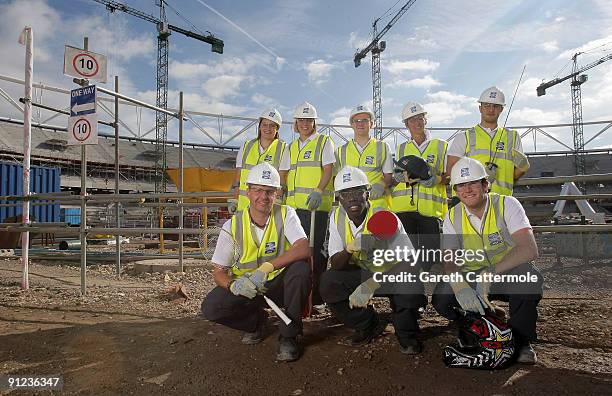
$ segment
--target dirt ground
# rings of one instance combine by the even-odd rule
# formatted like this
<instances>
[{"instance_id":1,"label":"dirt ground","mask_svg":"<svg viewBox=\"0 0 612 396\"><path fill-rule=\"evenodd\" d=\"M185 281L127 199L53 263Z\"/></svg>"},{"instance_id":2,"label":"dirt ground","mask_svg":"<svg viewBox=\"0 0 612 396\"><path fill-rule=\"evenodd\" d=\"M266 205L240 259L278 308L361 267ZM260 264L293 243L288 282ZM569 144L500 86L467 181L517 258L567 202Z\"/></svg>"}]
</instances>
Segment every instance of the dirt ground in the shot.
<instances>
[{"instance_id":1,"label":"dirt ground","mask_svg":"<svg viewBox=\"0 0 612 396\"><path fill-rule=\"evenodd\" d=\"M78 266L57 264L49 261L32 264L30 268L30 290L22 291L19 286L22 271L16 259L0 260L0 375L63 375L65 383L62 393L71 394L260 394L302 395L315 394L529 394L545 393L566 394L609 394L612 387L612 349L611 326L612 304L610 263L592 263L586 268L581 261L564 260L564 268L554 268L552 258L539 260L546 278L545 297L540 304L538 328L540 340L536 346L539 362L534 366L517 365L495 372L444 368L441 349L454 339L454 329L428 306L420 322L425 349L417 358L401 355L390 325L382 338L365 347L353 348L338 344L339 340L350 333L327 313L310 318L304 327L303 358L291 364L276 363L277 335L273 326L265 342L256 346L241 345L239 333L198 318L201 299L212 286L210 271L201 269L183 273L134 274L129 264L120 278L114 275L112 265L89 266L87 296L80 297L80 274ZM167 289L181 282L190 298L168 301ZM384 299L375 302L382 312L389 312Z\"/></svg>"}]
</instances>

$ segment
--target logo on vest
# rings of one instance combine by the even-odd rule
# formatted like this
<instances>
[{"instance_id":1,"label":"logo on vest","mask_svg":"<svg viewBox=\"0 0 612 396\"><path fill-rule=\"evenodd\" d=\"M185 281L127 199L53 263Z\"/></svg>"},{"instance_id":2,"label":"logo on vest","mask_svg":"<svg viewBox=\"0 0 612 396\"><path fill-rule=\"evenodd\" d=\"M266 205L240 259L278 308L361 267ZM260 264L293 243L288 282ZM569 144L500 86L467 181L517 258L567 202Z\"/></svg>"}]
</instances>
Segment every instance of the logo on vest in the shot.
<instances>
[{"instance_id":1,"label":"logo on vest","mask_svg":"<svg viewBox=\"0 0 612 396\"><path fill-rule=\"evenodd\" d=\"M488 235L489 244L492 246L498 245L503 243L503 241L499 232L495 232L493 233Z\"/></svg>"},{"instance_id":2,"label":"logo on vest","mask_svg":"<svg viewBox=\"0 0 612 396\"><path fill-rule=\"evenodd\" d=\"M269 242L265 244L265 247L264 254L273 254L276 250L276 242Z\"/></svg>"},{"instance_id":3,"label":"logo on vest","mask_svg":"<svg viewBox=\"0 0 612 396\"><path fill-rule=\"evenodd\" d=\"M466 177L470 176L470 172L468 167L465 167L460 169L460 177Z\"/></svg>"},{"instance_id":4,"label":"logo on vest","mask_svg":"<svg viewBox=\"0 0 612 396\"><path fill-rule=\"evenodd\" d=\"M271 171L268 170L264 170L262 173L262 177L260 178L267 180L271 180Z\"/></svg>"},{"instance_id":5,"label":"logo on vest","mask_svg":"<svg viewBox=\"0 0 612 396\"><path fill-rule=\"evenodd\" d=\"M505 147L505 143L500 141L496 143L496 150L499 151L503 151Z\"/></svg>"},{"instance_id":6,"label":"logo on vest","mask_svg":"<svg viewBox=\"0 0 612 396\"><path fill-rule=\"evenodd\" d=\"M272 156L268 154L267 154L264 159L265 162L271 162L272 160Z\"/></svg>"},{"instance_id":7,"label":"logo on vest","mask_svg":"<svg viewBox=\"0 0 612 396\"><path fill-rule=\"evenodd\" d=\"M374 163L374 157L372 156L366 156L365 159L365 164L368 165L373 165Z\"/></svg>"},{"instance_id":8,"label":"logo on vest","mask_svg":"<svg viewBox=\"0 0 612 396\"><path fill-rule=\"evenodd\" d=\"M435 155L433 154L428 154L426 160L427 163L433 164L435 160Z\"/></svg>"},{"instance_id":9,"label":"logo on vest","mask_svg":"<svg viewBox=\"0 0 612 396\"><path fill-rule=\"evenodd\" d=\"M310 159L312 151L306 151L304 154L303 158L306 159Z\"/></svg>"}]
</instances>

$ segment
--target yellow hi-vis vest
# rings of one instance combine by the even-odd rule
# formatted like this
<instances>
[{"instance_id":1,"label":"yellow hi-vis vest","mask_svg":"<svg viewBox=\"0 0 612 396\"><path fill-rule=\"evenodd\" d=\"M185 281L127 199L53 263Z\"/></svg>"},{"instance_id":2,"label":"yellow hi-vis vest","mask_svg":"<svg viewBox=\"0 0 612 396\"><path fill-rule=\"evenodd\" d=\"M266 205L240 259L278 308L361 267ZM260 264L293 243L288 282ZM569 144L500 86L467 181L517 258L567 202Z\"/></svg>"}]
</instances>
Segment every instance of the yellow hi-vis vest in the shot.
<instances>
[{"instance_id":1,"label":"yellow hi-vis vest","mask_svg":"<svg viewBox=\"0 0 612 396\"><path fill-rule=\"evenodd\" d=\"M264 234L259 245L257 243L251 229L251 220L248 210L238 211L233 215L231 222L231 233L241 253L238 263L232 266L232 272L237 277L254 271L263 263L271 260L279 256L291 247L286 239L284 231L284 224L287 208L283 205L277 205L273 205L269 220L264 231ZM272 279L280 273L283 269L282 268L270 272L268 276L268 280Z\"/></svg>"},{"instance_id":2,"label":"yellow hi-vis vest","mask_svg":"<svg viewBox=\"0 0 612 396\"><path fill-rule=\"evenodd\" d=\"M297 209L308 209L306 202L308 196L318 185L323 174L322 155L324 145L329 141L329 144L333 144L328 136L317 134L317 136L306 143L302 149L299 149L299 139L294 140L290 145L290 167L287 178L287 193L286 204ZM332 181L330 180L322 195L322 203L316 210L329 212L333 199Z\"/></svg>"},{"instance_id":3,"label":"yellow hi-vis vest","mask_svg":"<svg viewBox=\"0 0 612 396\"><path fill-rule=\"evenodd\" d=\"M344 248L357 237L352 232L349 222L350 220L346 212L342 206L333 207L330 218L334 221L340 236L341 236ZM352 253L350 261L364 269L373 272L384 272L397 263L394 262L390 263L386 263L382 266L375 266L368 257L366 253L360 251ZM367 223L373 214L384 209L374 207L374 206L370 204L362 226L361 236L371 234L367 228ZM380 249L385 249L389 247L381 243Z\"/></svg>"},{"instance_id":4,"label":"yellow hi-vis vest","mask_svg":"<svg viewBox=\"0 0 612 396\"><path fill-rule=\"evenodd\" d=\"M338 170L347 165L357 167L366 174L371 185L383 182L383 173L382 171L384 162L389 154L385 143L379 140L371 138L366 146L361 153L357 149L355 141L351 140L344 145L338 148L336 152L336 169ZM371 206L387 209L389 206L389 196L386 194L380 198L375 200L370 200Z\"/></svg>"},{"instance_id":5,"label":"yellow hi-vis vest","mask_svg":"<svg viewBox=\"0 0 612 396\"><path fill-rule=\"evenodd\" d=\"M486 162L494 162L497 166L496 179L492 184L491 191L504 195L512 195L514 182L514 166L512 149L516 147L516 141L520 138L515 130L510 130L498 127L493 139L479 124L465 132L466 136L466 150L465 155L477 160L486 166Z\"/></svg>"},{"instance_id":6,"label":"yellow hi-vis vest","mask_svg":"<svg viewBox=\"0 0 612 396\"><path fill-rule=\"evenodd\" d=\"M286 143L278 138L274 140L263 153L259 153L259 139L254 139L244 143L242 154L242 163L240 177L239 196L237 210L242 210L248 206L249 200L246 194L247 187L246 180L251 168L261 163L266 162L270 163L274 168L279 169L282 156L285 149Z\"/></svg>"},{"instance_id":7,"label":"yellow hi-vis vest","mask_svg":"<svg viewBox=\"0 0 612 396\"><path fill-rule=\"evenodd\" d=\"M476 230L472 225L468 218L465 206L461 203L452 208L449 213L449 217L452 225L459 239L461 248L465 251L470 250L474 252L480 251L484 252L485 260L479 261L477 259L470 261L466 261L461 267L461 272L469 272L478 270L482 268L491 267L499 263L515 244L511 236L504 218L504 196L496 193L488 193L488 207L486 211L483 215L481 230Z\"/></svg>"},{"instance_id":8,"label":"yellow hi-vis vest","mask_svg":"<svg viewBox=\"0 0 612 396\"><path fill-rule=\"evenodd\" d=\"M448 210L446 185L442 184L438 184L430 188L422 186L418 183L412 186L406 186L406 183L400 183L393 188L391 204L391 210L396 213L405 212L417 212L424 216L433 217L442 219ZM439 139L432 139L427 142L427 145L422 153L413 141L404 142L398 146L396 153L398 159L408 155L415 155L424 159L432 168L438 176L445 172L444 161L448 145L447 142Z\"/></svg>"}]
</instances>

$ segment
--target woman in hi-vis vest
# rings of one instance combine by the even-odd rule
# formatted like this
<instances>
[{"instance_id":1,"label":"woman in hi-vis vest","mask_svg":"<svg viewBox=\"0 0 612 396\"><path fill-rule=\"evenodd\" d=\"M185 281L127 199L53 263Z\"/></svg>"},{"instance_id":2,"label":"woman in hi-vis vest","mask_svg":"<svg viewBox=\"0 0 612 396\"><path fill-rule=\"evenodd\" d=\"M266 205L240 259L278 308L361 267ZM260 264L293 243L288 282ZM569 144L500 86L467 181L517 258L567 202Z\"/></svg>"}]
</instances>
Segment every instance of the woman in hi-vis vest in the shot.
<instances>
[{"instance_id":1,"label":"woman in hi-vis vest","mask_svg":"<svg viewBox=\"0 0 612 396\"><path fill-rule=\"evenodd\" d=\"M233 186L235 197L234 202L230 202L229 209L231 213L236 210L242 210L248 206L249 201L246 195L247 186L246 181L250 169L259 164L265 162L269 163L278 170L285 150L286 143L279 139L279 130L282 123L282 117L277 109L273 108L263 112L259 118L257 138L245 142L238 152L236 160L236 174Z\"/></svg>"},{"instance_id":2,"label":"woman in hi-vis vest","mask_svg":"<svg viewBox=\"0 0 612 396\"><path fill-rule=\"evenodd\" d=\"M282 159L280 168L281 182L287 188L286 204L295 208L306 234L310 236L311 211L315 211L314 237L313 246L314 253L313 284L313 304L318 305L322 303L318 288L320 275L324 272L327 266L327 259L323 249L329 215L333 199L333 193L331 180L335 159L333 142L329 137L318 133L316 129L317 112L315 107L307 101L295 108L293 130L300 135L292 143L288 144Z\"/></svg>"}]
</instances>

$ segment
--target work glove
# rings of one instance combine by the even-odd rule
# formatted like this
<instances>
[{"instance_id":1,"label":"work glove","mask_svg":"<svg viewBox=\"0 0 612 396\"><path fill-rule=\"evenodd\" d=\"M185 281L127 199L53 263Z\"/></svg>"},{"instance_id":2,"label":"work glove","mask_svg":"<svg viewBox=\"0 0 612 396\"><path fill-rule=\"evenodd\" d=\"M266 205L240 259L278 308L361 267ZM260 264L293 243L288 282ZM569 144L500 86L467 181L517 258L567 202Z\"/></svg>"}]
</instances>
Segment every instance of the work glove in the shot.
<instances>
[{"instance_id":1,"label":"work glove","mask_svg":"<svg viewBox=\"0 0 612 396\"><path fill-rule=\"evenodd\" d=\"M523 153L513 148L512 152L513 156L512 157L514 166L518 169L523 172L528 172L526 171L530 168L530 164L527 156Z\"/></svg>"},{"instance_id":2,"label":"work glove","mask_svg":"<svg viewBox=\"0 0 612 396\"><path fill-rule=\"evenodd\" d=\"M381 181L380 183L376 183L372 185L370 192L370 200L375 200L383 197L383 196L385 192L385 186Z\"/></svg>"},{"instance_id":3,"label":"work glove","mask_svg":"<svg viewBox=\"0 0 612 396\"><path fill-rule=\"evenodd\" d=\"M268 290L264 286L268 278L268 274L274 270L274 266L269 262L265 262L259 266L253 273L246 275L249 279L255 286L258 292L262 294Z\"/></svg>"},{"instance_id":4,"label":"work glove","mask_svg":"<svg viewBox=\"0 0 612 396\"><path fill-rule=\"evenodd\" d=\"M435 186L435 185L439 183L439 176L438 176L435 174L433 174L430 178L423 180L419 180L419 183L424 187L430 188Z\"/></svg>"},{"instance_id":5,"label":"work glove","mask_svg":"<svg viewBox=\"0 0 612 396\"><path fill-rule=\"evenodd\" d=\"M488 176L488 182L493 183L496 179L497 167L499 167L495 164L491 162L487 162L485 166L485 170Z\"/></svg>"},{"instance_id":6,"label":"work glove","mask_svg":"<svg viewBox=\"0 0 612 396\"><path fill-rule=\"evenodd\" d=\"M380 286L373 278L369 278L358 286L349 297L349 308L363 308L367 307L368 303L373 296L375 292Z\"/></svg>"},{"instance_id":7,"label":"work glove","mask_svg":"<svg viewBox=\"0 0 612 396\"><path fill-rule=\"evenodd\" d=\"M250 299L254 298L257 294L256 286L248 277L243 276L231 282L229 289L234 295L239 296L243 296Z\"/></svg>"},{"instance_id":8,"label":"work glove","mask_svg":"<svg viewBox=\"0 0 612 396\"><path fill-rule=\"evenodd\" d=\"M491 282L486 280L488 276L492 275L492 271L484 270L479 275L484 280L477 282L476 287L476 291L479 296L484 304L486 308L490 309L491 311L496 312L500 308L495 305L491 303L488 297L491 285Z\"/></svg>"},{"instance_id":9,"label":"work glove","mask_svg":"<svg viewBox=\"0 0 612 396\"><path fill-rule=\"evenodd\" d=\"M237 199L229 199L227 200L228 206L228 212L231 214L235 213L235 212L237 209Z\"/></svg>"},{"instance_id":10,"label":"work glove","mask_svg":"<svg viewBox=\"0 0 612 396\"><path fill-rule=\"evenodd\" d=\"M484 316L485 312L485 305L484 303L476 291L470 287L470 285L464 281L458 282L451 282L450 284L453 291L456 299L460 305L463 310L473 312L477 312Z\"/></svg>"},{"instance_id":11,"label":"work glove","mask_svg":"<svg viewBox=\"0 0 612 396\"><path fill-rule=\"evenodd\" d=\"M313 192L311 192L307 198L306 202L306 206L307 204L310 211L316 210L320 205L322 201L322 190L315 188Z\"/></svg>"},{"instance_id":12,"label":"work glove","mask_svg":"<svg viewBox=\"0 0 612 396\"><path fill-rule=\"evenodd\" d=\"M408 176L406 171L399 169L395 169L393 175L393 179L397 184L407 182L408 180Z\"/></svg>"},{"instance_id":13,"label":"work glove","mask_svg":"<svg viewBox=\"0 0 612 396\"><path fill-rule=\"evenodd\" d=\"M360 235L347 244L345 250L351 254L360 251L365 251L367 252L373 249L375 245L375 241L373 235L365 235L367 236Z\"/></svg>"}]
</instances>

